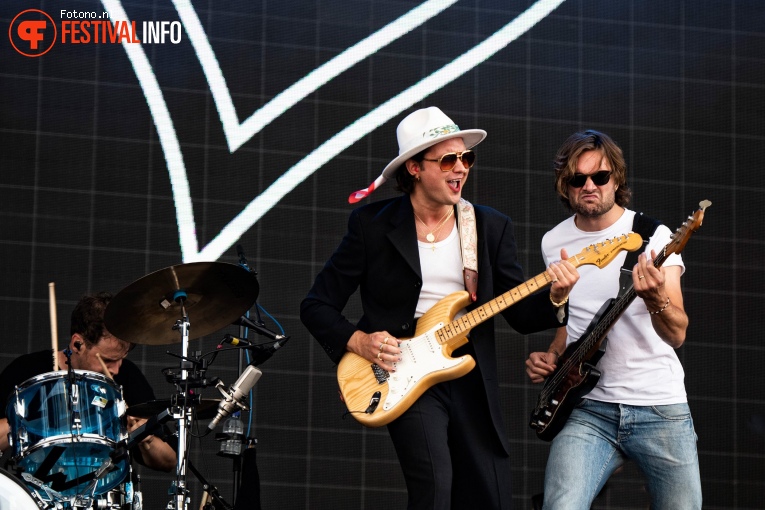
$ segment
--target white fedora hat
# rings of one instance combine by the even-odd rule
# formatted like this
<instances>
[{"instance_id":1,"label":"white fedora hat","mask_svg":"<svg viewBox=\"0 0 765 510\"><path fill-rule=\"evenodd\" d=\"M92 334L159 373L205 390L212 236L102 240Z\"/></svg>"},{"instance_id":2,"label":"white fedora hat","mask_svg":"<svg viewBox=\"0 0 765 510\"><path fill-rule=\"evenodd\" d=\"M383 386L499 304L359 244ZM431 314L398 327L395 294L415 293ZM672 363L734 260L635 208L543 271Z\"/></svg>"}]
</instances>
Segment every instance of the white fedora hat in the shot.
<instances>
[{"instance_id":1,"label":"white fedora hat","mask_svg":"<svg viewBox=\"0 0 765 510\"><path fill-rule=\"evenodd\" d=\"M397 137L399 148L399 155L384 168L382 174L367 188L352 193L349 198L350 203L358 202L370 194L387 180L394 177L396 172L405 161L429 147L448 139L457 138L462 138L467 150L482 142L487 135L486 131L479 129L460 130L454 122L437 107L429 107L412 112L401 121L397 128Z\"/></svg>"}]
</instances>

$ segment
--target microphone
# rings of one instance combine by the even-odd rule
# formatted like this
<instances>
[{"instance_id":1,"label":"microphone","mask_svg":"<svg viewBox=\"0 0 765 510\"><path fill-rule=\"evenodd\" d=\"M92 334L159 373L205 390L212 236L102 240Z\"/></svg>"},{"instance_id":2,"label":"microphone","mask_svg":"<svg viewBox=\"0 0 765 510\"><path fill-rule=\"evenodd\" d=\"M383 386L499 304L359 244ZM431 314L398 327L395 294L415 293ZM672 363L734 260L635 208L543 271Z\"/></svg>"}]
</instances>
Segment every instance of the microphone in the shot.
<instances>
[{"instance_id":1,"label":"microphone","mask_svg":"<svg viewBox=\"0 0 765 510\"><path fill-rule=\"evenodd\" d=\"M240 349L246 349L252 353L252 360L249 365L258 366L267 360L289 340L289 336L276 335L281 338L272 344L267 346L263 344L255 344L246 340L226 334L218 346L219 349L223 347L223 344L230 344L233 346L239 346Z\"/></svg>"},{"instance_id":2,"label":"microphone","mask_svg":"<svg viewBox=\"0 0 765 510\"><path fill-rule=\"evenodd\" d=\"M243 326L248 328L252 330L256 333L278 342L287 339L288 337L271 331L263 326L262 326L245 316L239 316L241 317L231 324L236 325Z\"/></svg>"},{"instance_id":3,"label":"microphone","mask_svg":"<svg viewBox=\"0 0 765 510\"><path fill-rule=\"evenodd\" d=\"M243 248L241 244L237 244L236 246L236 250L239 260L239 264L249 272L253 272L251 268L248 265L245 256Z\"/></svg>"},{"instance_id":4,"label":"microphone","mask_svg":"<svg viewBox=\"0 0 765 510\"><path fill-rule=\"evenodd\" d=\"M257 345L252 345L245 348L252 352L252 359L250 362L250 366L257 366L268 360L278 350L283 347L289 338L288 336L277 335L282 338L269 346Z\"/></svg>"},{"instance_id":5,"label":"microphone","mask_svg":"<svg viewBox=\"0 0 765 510\"><path fill-rule=\"evenodd\" d=\"M229 334L226 334L217 348L221 348L223 344L229 344L233 346L253 346L252 342L241 338L235 337Z\"/></svg>"},{"instance_id":6,"label":"microphone","mask_svg":"<svg viewBox=\"0 0 765 510\"><path fill-rule=\"evenodd\" d=\"M223 388L224 383L220 380L216 386L223 398L219 404L218 411L215 417L208 426L208 430L213 430L221 420L229 415L238 409L246 410L247 406L244 402L245 398L252 389L262 375L261 371L253 365L248 365L234 384L227 390Z\"/></svg>"}]
</instances>

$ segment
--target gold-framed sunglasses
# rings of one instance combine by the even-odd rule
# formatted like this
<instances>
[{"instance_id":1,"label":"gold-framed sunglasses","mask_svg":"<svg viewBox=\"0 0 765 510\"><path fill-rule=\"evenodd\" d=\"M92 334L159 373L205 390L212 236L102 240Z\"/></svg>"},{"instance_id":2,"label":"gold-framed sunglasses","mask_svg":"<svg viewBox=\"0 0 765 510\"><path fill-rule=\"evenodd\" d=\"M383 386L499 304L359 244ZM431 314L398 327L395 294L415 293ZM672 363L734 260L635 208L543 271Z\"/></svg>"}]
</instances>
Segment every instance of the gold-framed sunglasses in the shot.
<instances>
[{"instance_id":1,"label":"gold-framed sunglasses","mask_svg":"<svg viewBox=\"0 0 765 510\"><path fill-rule=\"evenodd\" d=\"M474 164L476 160L476 154L471 150L467 150L460 152L453 152L444 154L437 159L422 158L426 161L438 162L441 171L446 172L453 170L458 160L462 161L463 166L467 169L470 169Z\"/></svg>"}]
</instances>

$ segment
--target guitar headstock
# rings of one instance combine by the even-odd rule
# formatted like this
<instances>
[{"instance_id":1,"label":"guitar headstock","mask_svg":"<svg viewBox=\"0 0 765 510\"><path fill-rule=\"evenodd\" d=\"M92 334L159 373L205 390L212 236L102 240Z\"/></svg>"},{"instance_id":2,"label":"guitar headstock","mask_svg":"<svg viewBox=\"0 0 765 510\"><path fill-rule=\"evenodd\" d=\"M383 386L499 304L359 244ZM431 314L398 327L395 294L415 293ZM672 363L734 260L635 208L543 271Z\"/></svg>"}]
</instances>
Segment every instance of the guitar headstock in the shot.
<instances>
[{"instance_id":1,"label":"guitar headstock","mask_svg":"<svg viewBox=\"0 0 765 510\"><path fill-rule=\"evenodd\" d=\"M634 251L638 249L642 246L642 238L638 233L631 232L626 234L594 244L588 246L575 256L567 260L577 267L584 264L591 264L603 268L614 259L621 250Z\"/></svg>"},{"instance_id":2,"label":"guitar headstock","mask_svg":"<svg viewBox=\"0 0 765 510\"><path fill-rule=\"evenodd\" d=\"M667 256L673 253L680 254L693 233L697 231L701 226L706 208L711 205L711 201L707 200L702 200L699 204L699 208L673 233L671 242L667 244L664 251Z\"/></svg>"}]
</instances>

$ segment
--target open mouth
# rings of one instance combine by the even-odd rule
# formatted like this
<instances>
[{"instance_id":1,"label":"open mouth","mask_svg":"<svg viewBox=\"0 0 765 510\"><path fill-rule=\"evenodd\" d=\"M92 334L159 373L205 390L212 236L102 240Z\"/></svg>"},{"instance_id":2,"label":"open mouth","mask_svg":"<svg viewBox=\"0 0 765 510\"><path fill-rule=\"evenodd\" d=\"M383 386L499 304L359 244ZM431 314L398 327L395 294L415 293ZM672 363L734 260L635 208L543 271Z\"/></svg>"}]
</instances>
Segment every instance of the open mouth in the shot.
<instances>
[{"instance_id":1,"label":"open mouth","mask_svg":"<svg viewBox=\"0 0 765 510\"><path fill-rule=\"evenodd\" d=\"M461 187L461 180L459 179L455 179L447 181L446 181L451 190L455 192L459 192Z\"/></svg>"}]
</instances>

